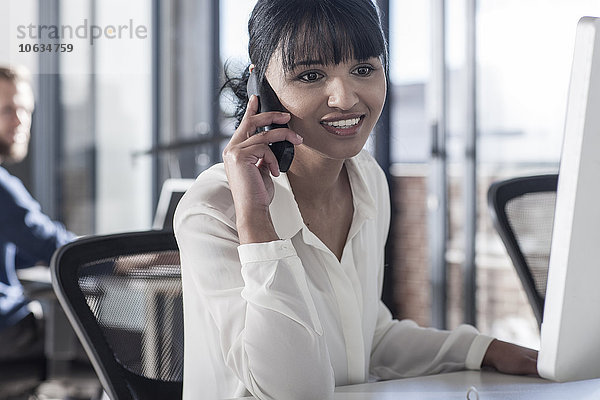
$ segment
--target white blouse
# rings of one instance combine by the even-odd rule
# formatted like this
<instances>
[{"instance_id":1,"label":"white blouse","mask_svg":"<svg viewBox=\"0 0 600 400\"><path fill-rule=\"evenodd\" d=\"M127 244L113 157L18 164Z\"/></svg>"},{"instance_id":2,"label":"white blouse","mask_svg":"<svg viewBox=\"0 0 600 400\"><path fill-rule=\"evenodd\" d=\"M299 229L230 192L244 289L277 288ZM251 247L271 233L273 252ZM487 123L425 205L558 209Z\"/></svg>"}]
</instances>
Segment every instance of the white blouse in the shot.
<instances>
[{"instance_id":1,"label":"white blouse","mask_svg":"<svg viewBox=\"0 0 600 400\"><path fill-rule=\"evenodd\" d=\"M251 394L260 399L331 399L334 386L361 383L371 380L399 378L462 369L478 369L492 338L479 334L473 326L463 325L450 332L419 327L411 320L395 321L381 299L384 268L384 249L390 221L389 193L384 173L368 153L364 151L346 162L353 196L354 215L341 261L305 226L286 175L274 178L275 192L270 210L275 229L281 240L265 243L239 245L233 203L223 166L219 164L202 173L180 202L175 215L174 227L181 254L185 326L184 399L229 398Z\"/></svg>"}]
</instances>

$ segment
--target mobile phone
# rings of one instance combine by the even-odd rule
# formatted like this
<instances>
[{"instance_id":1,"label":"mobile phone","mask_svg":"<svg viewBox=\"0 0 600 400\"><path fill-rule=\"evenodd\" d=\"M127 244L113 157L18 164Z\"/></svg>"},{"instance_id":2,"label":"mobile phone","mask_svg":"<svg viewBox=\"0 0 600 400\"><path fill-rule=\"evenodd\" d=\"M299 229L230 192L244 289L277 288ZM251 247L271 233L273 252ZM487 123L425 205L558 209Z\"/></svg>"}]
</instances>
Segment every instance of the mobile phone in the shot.
<instances>
[{"instance_id":1,"label":"mobile phone","mask_svg":"<svg viewBox=\"0 0 600 400\"><path fill-rule=\"evenodd\" d=\"M272 111L286 111L281 104L277 96L265 77L259 85L257 73L251 71L247 85L247 91L249 99L252 94L258 96L259 104L258 113ZM280 172L287 172L292 162L294 154L294 145L286 140L285 141L277 142L269 144L278 162ZM270 130L280 128L287 128L288 124L273 124L260 128L257 132Z\"/></svg>"}]
</instances>

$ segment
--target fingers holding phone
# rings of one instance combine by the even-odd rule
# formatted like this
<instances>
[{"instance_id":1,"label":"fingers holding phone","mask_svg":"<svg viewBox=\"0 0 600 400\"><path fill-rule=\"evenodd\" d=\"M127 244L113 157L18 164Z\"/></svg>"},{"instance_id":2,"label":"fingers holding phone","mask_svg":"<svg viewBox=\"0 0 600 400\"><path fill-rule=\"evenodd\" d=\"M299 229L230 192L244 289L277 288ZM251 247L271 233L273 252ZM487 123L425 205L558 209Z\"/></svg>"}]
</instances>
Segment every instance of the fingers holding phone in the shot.
<instances>
[{"instance_id":1,"label":"fingers holding phone","mask_svg":"<svg viewBox=\"0 0 600 400\"><path fill-rule=\"evenodd\" d=\"M260 112L259 109L259 100L257 96L251 95L249 99L245 114L238 128L232 137L232 141L236 142L240 142L258 133L269 131L272 129L265 129L269 126L276 126L280 128L288 128L287 123L290 119L290 114L284 111Z\"/></svg>"},{"instance_id":2,"label":"fingers holding phone","mask_svg":"<svg viewBox=\"0 0 600 400\"><path fill-rule=\"evenodd\" d=\"M281 143L288 143L292 148L293 157L293 145L298 145L302 143L302 138L286 126L290 118L290 113L276 111L257 114L258 99L253 95L248 104L246 112L238 128L223 152L223 159L227 167L233 163L257 166L265 166L274 176L278 176L281 169L281 159L273 145ZM280 127L270 130L265 130L264 127L277 125Z\"/></svg>"},{"instance_id":3,"label":"fingers holding phone","mask_svg":"<svg viewBox=\"0 0 600 400\"><path fill-rule=\"evenodd\" d=\"M280 172L279 162L270 145L286 141L292 145L302 144L302 138L288 128L284 127L271 130L260 130L265 126L275 124L286 124L290 118L289 113L277 112L268 112L257 114L258 106L258 100L254 95L249 101L246 113L235 133L223 152L223 159L228 180L234 201L238 223L245 223L245 227L238 226L241 243L244 237L257 237L251 233L265 234L264 225L270 223L268 208L273 198L274 190L272 179L270 175L278 176Z\"/></svg>"},{"instance_id":4,"label":"fingers holding phone","mask_svg":"<svg viewBox=\"0 0 600 400\"><path fill-rule=\"evenodd\" d=\"M273 111L286 112L278 97L265 77L260 77L253 66L250 66L250 73L247 84L247 93L250 98L257 97L258 101L256 113L267 113ZM283 140L269 144L278 162L280 172L287 172L292 162L294 155L294 145L289 141ZM268 131L280 128L287 128L287 121L284 123L278 123L274 122L270 124L260 127L258 131Z\"/></svg>"}]
</instances>

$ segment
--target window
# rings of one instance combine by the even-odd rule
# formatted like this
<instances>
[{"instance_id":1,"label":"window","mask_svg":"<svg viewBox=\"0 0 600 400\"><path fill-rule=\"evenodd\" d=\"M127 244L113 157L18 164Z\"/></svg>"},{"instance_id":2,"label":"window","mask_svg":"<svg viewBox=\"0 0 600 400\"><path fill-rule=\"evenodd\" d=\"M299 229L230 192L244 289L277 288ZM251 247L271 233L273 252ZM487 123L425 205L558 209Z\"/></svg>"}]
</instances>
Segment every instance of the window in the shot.
<instances>
[{"instance_id":1,"label":"window","mask_svg":"<svg viewBox=\"0 0 600 400\"><path fill-rule=\"evenodd\" d=\"M478 320L481 329L494 335L531 346L537 346L539 339L537 327L525 296L520 289L521 285L498 237L493 230L486 208L486 190L492 180L539 173L557 173L562 144L567 95L577 21L584 15L600 16L600 3L593 0L553 0L542 3L534 1L498 1L480 0L478 4L477 25L477 56L478 74L477 111L479 128L477 178L479 187L477 203L480 210L477 223L477 257L479 301Z\"/></svg>"},{"instance_id":2,"label":"window","mask_svg":"<svg viewBox=\"0 0 600 400\"><path fill-rule=\"evenodd\" d=\"M398 1L390 1L390 30L389 34L390 70L390 90L389 99L391 110L391 161L397 163L426 163L430 155L431 137L427 119L427 85L430 77L431 61L431 38L429 22L431 11L429 1L418 1L402 0Z\"/></svg>"}]
</instances>

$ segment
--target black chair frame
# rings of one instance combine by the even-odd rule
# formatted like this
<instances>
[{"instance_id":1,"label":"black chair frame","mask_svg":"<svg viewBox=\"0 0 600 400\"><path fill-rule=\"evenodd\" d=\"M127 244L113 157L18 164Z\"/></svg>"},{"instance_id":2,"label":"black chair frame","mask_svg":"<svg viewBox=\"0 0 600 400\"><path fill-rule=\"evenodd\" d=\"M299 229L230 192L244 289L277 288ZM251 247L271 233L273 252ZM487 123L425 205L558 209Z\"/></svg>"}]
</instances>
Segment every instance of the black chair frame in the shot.
<instances>
[{"instance_id":1,"label":"black chair frame","mask_svg":"<svg viewBox=\"0 0 600 400\"><path fill-rule=\"evenodd\" d=\"M558 174L543 175L520 177L493 183L488 190L488 207L492 217L493 223L506 248L510 258L522 283L539 326L540 326L543 318L544 299L535 288L535 283L527 262L508 219L506 212L506 204L511 200L530 193L549 192L557 192Z\"/></svg>"},{"instance_id":2,"label":"black chair frame","mask_svg":"<svg viewBox=\"0 0 600 400\"><path fill-rule=\"evenodd\" d=\"M155 380L136 374L122 366L116 359L82 293L78 286L77 270L73 267L64 267L80 265L103 258L120 256L148 251L177 250L177 244L172 232L164 231L146 231L82 238L62 247L54 254L51 264L53 286L59 301L90 359L104 389L112 400L135 399L173 399L182 397L182 382Z\"/></svg>"}]
</instances>

